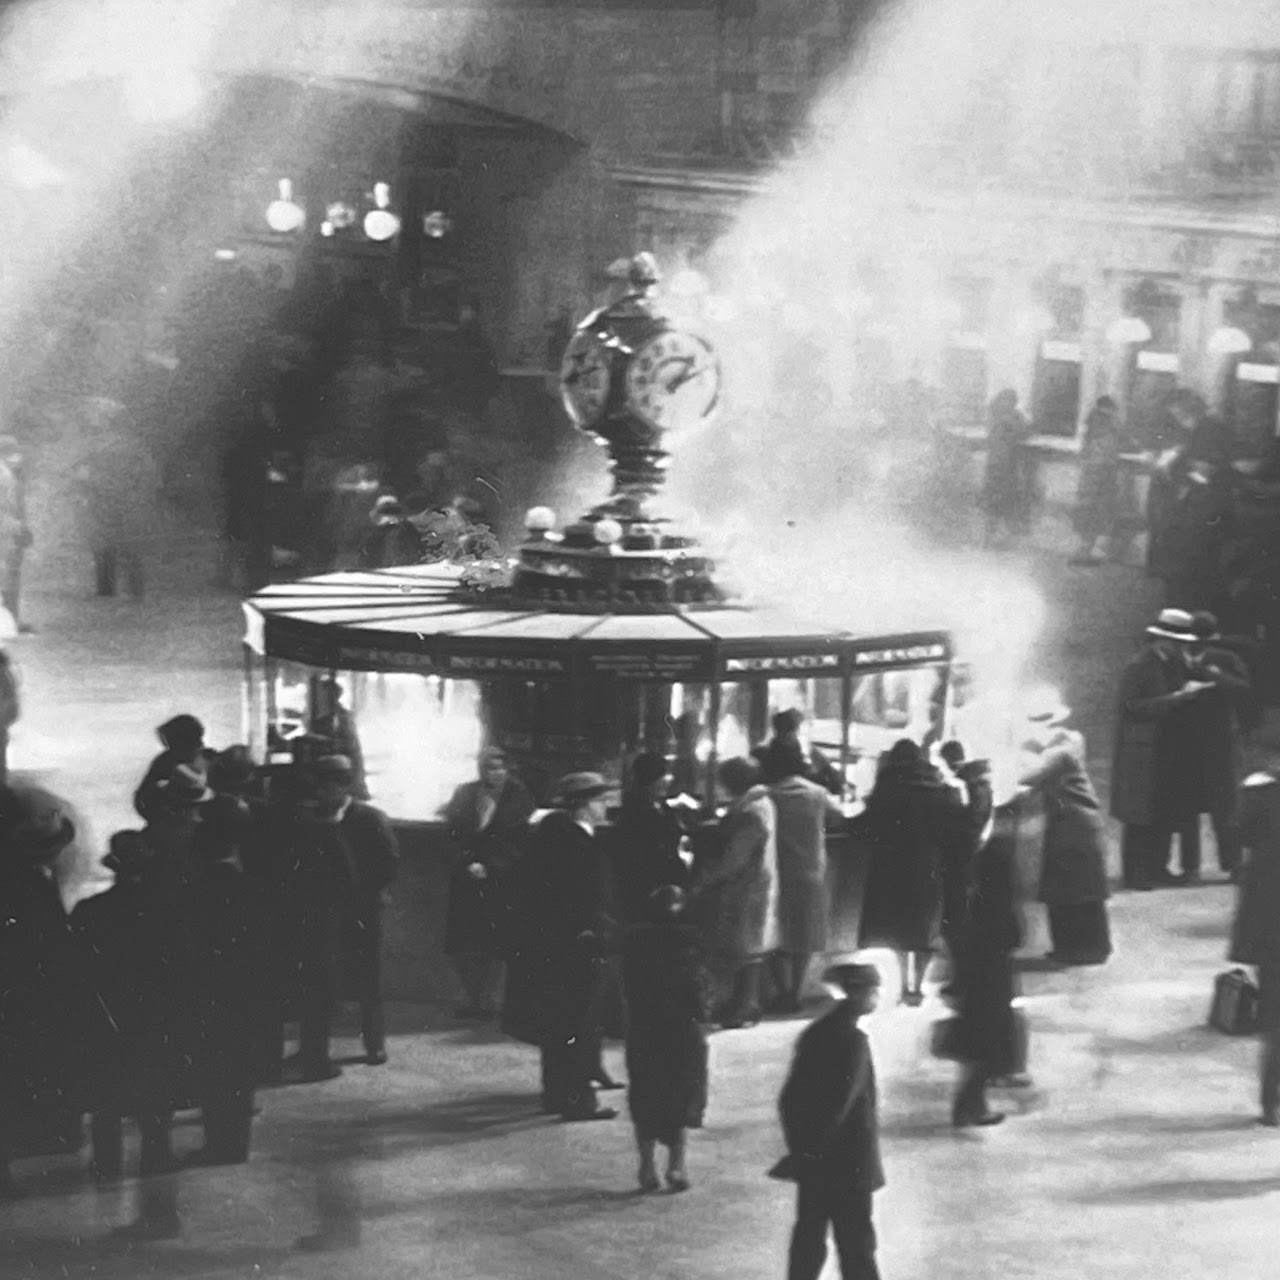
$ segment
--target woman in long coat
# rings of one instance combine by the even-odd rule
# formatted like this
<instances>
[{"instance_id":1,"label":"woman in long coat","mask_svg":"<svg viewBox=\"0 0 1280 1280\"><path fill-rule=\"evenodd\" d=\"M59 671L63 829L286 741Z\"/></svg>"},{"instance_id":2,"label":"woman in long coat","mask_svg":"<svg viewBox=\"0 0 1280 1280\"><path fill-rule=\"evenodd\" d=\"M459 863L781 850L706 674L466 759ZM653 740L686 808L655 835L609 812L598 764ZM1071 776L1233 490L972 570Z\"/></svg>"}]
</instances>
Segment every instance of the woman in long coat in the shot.
<instances>
[{"instance_id":1,"label":"woman in long coat","mask_svg":"<svg viewBox=\"0 0 1280 1280\"><path fill-rule=\"evenodd\" d=\"M902 738L890 749L856 828L871 845L859 937L861 947L889 947L899 954L902 1004L921 1004L924 971L941 935L944 889L951 863L970 858L973 838L962 791L947 781L915 742Z\"/></svg>"},{"instance_id":2,"label":"woman in long coat","mask_svg":"<svg viewBox=\"0 0 1280 1280\"><path fill-rule=\"evenodd\" d=\"M703 1027L697 938L694 929L681 921L684 893L676 886L660 886L651 896L645 919L628 927L622 947L623 981L628 1008L626 1059L629 1083L628 1100L640 1156L639 1181L642 1191L657 1191L658 1179L654 1161L656 1143L668 1148L667 1184L671 1191L685 1190L689 1185L685 1163L687 1129L701 1127L707 1100L707 1045Z\"/></svg>"},{"instance_id":3,"label":"woman in long coat","mask_svg":"<svg viewBox=\"0 0 1280 1280\"><path fill-rule=\"evenodd\" d=\"M1044 807L1044 831L1039 900L1046 905L1052 946L1050 958L1064 965L1094 965L1104 963L1112 952L1106 903L1109 894L1106 871L1107 835L1100 804L1085 767L1085 745L1083 736L1059 723L1070 713L1064 706L1033 706L1024 748L1026 754L1020 785L1040 794Z\"/></svg>"},{"instance_id":4,"label":"woman in long coat","mask_svg":"<svg viewBox=\"0 0 1280 1280\"><path fill-rule=\"evenodd\" d=\"M826 828L844 819L838 799L807 777L809 767L798 742L789 748L772 752L770 761L778 779L769 789L777 814L777 848L779 900L779 951L775 957L774 976L778 1007L784 1012L798 1012L811 957L827 948L830 908L827 884Z\"/></svg>"},{"instance_id":5,"label":"woman in long coat","mask_svg":"<svg viewBox=\"0 0 1280 1280\"><path fill-rule=\"evenodd\" d=\"M487 748L479 755L479 778L458 788L445 809L444 818L457 852L451 870L444 950L452 958L465 994L465 1004L455 1012L461 1018L489 1019L495 1014L491 1004L500 958L509 943L510 877L522 849L535 804L526 787L511 774L506 756L497 748Z\"/></svg>"},{"instance_id":6,"label":"woman in long coat","mask_svg":"<svg viewBox=\"0 0 1280 1280\"><path fill-rule=\"evenodd\" d=\"M705 954L709 969L732 991L718 1012L717 1021L727 1029L758 1022L760 977L763 958L777 948L779 939L776 811L767 787L758 784L760 766L742 757L723 761L718 772L719 781L732 798L716 830L717 855L699 865L690 896L698 905Z\"/></svg>"},{"instance_id":7,"label":"woman in long coat","mask_svg":"<svg viewBox=\"0 0 1280 1280\"><path fill-rule=\"evenodd\" d=\"M647 914L649 897L656 888L669 883L686 889L690 878L689 867L682 855L686 833L684 824L667 801L672 774L664 756L653 752L640 752L631 762L628 782L613 830L614 861L613 868L619 908L624 920L639 920Z\"/></svg>"}]
</instances>

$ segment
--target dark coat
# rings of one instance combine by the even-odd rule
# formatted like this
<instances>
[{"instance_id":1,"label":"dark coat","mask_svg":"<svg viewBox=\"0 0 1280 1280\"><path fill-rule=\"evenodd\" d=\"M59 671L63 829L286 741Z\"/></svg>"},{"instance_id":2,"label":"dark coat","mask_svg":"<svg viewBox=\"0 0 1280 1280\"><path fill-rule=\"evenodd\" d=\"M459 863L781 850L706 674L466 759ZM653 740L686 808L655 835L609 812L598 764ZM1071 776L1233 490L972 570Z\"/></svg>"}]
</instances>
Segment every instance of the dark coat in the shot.
<instances>
[{"instance_id":1,"label":"dark coat","mask_svg":"<svg viewBox=\"0 0 1280 1280\"><path fill-rule=\"evenodd\" d=\"M339 834L337 823L322 821L308 813L280 809L269 812L264 835L281 878L285 908L276 960L284 980L283 996L287 1007L301 1008L306 1002L335 1004L339 998L343 959L343 928L346 911L356 894L354 871L348 849Z\"/></svg>"},{"instance_id":2,"label":"dark coat","mask_svg":"<svg viewBox=\"0 0 1280 1280\"><path fill-rule=\"evenodd\" d=\"M733 801L718 825L715 854L697 865L693 890L706 950L734 966L777 949L779 938L779 897L776 840L776 812L767 788L758 785Z\"/></svg>"},{"instance_id":3,"label":"dark coat","mask_svg":"<svg viewBox=\"0 0 1280 1280\"><path fill-rule=\"evenodd\" d=\"M1121 822L1134 825L1176 827L1199 814L1198 758L1192 740L1194 726L1188 700L1175 696L1188 679L1187 665L1180 657L1165 658L1152 646L1147 646L1127 664L1121 678L1118 700L1118 721L1111 790L1111 815Z\"/></svg>"},{"instance_id":4,"label":"dark coat","mask_svg":"<svg viewBox=\"0 0 1280 1280\"><path fill-rule=\"evenodd\" d=\"M151 863L138 874L121 875L108 891L77 904L71 919L87 954L92 1000L88 1044L93 1066L87 1110L120 1115L158 1115L192 1099L194 957L175 883L151 858Z\"/></svg>"},{"instance_id":5,"label":"dark coat","mask_svg":"<svg viewBox=\"0 0 1280 1280\"><path fill-rule=\"evenodd\" d=\"M1012 957L1022 942L1015 865L1017 837L1018 802L996 809L993 833L977 854L968 920L956 959L954 983L959 993L957 1047L961 1059L982 1063L991 1075L1005 1074L1022 1069L1017 1016L1011 1004L1017 993Z\"/></svg>"},{"instance_id":6,"label":"dark coat","mask_svg":"<svg viewBox=\"0 0 1280 1280\"><path fill-rule=\"evenodd\" d=\"M1029 518L1032 505L1032 462L1024 446L1031 435L1031 425L1017 408L995 408L993 403L987 435L987 453L983 487L983 503L989 517L1022 526Z\"/></svg>"},{"instance_id":7,"label":"dark coat","mask_svg":"<svg viewBox=\"0 0 1280 1280\"><path fill-rule=\"evenodd\" d=\"M885 1185L879 1147L876 1082L869 1042L845 1008L840 1005L812 1023L799 1037L788 1076L778 1102L786 1144L799 1180L817 1179L843 1189L874 1192Z\"/></svg>"},{"instance_id":8,"label":"dark coat","mask_svg":"<svg viewBox=\"0 0 1280 1280\"><path fill-rule=\"evenodd\" d=\"M686 829L677 814L666 804L653 805L641 802L625 803L611 831L612 864L618 911L622 919L635 922L647 916L649 898L653 891L663 885L672 884L685 889L689 884L690 872L680 853Z\"/></svg>"},{"instance_id":9,"label":"dark coat","mask_svg":"<svg viewBox=\"0 0 1280 1280\"><path fill-rule=\"evenodd\" d=\"M367 1000L378 998L381 983L380 968L382 938L381 922L384 893L393 882L398 868L399 852L398 843L388 818L379 808L353 799L337 826L339 841L350 872L351 891L343 906L343 969L348 994L354 999Z\"/></svg>"},{"instance_id":10,"label":"dark coat","mask_svg":"<svg viewBox=\"0 0 1280 1280\"><path fill-rule=\"evenodd\" d=\"M203 777L207 776L208 770L215 754L212 750L202 748L193 760L166 748L155 756L149 765L134 795L134 809L147 822L166 808L163 797L163 785L172 775L178 764L188 765Z\"/></svg>"},{"instance_id":11,"label":"dark coat","mask_svg":"<svg viewBox=\"0 0 1280 1280\"><path fill-rule=\"evenodd\" d=\"M777 812L777 846L779 899L780 949L793 954L825 951L829 934L830 908L827 880L826 827L844 821L838 801L820 785L797 775L771 785L770 794Z\"/></svg>"},{"instance_id":12,"label":"dark coat","mask_svg":"<svg viewBox=\"0 0 1280 1280\"><path fill-rule=\"evenodd\" d=\"M899 951L929 951L937 944L942 920L944 878L968 879L961 866L971 858L973 842L968 811L959 790L946 782L935 767L927 765L901 770L886 767L878 777L863 814L856 820L855 831L869 846L870 853L859 933L861 946L887 946Z\"/></svg>"},{"instance_id":13,"label":"dark coat","mask_svg":"<svg viewBox=\"0 0 1280 1280\"><path fill-rule=\"evenodd\" d=\"M1260 773L1247 778L1242 790L1241 833L1247 852L1239 888L1229 956L1232 962L1259 965L1280 965L1280 778L1271 773Z\"/></svg>"},{"instance_id":14,"label":"dark coat","mask_svg":"<svg viewBox=\"0 0 1280 1280\"><path fill-rule=\"evenodd\" d=\"M1205 812L1233 813L1236 809L1238 788L1241 771L1240 714L1247 706L1251 689L1251 682L1247 666L1237 654L1224 647L1211 645L1191 663L1191 678L1212 682L1215 687L1198 695L1191 704L1188 713L1190 741L1197 755L1200 772L1200 795Z\"/></svg>"},{"instance_id":15,"label":"dark coat","mask_svg":"<svg viewBox=\"0 0 1280 1280\"><path fill-rule=\"evenodd\" d=\"M543 817L531 833L528 849L513 873L512 949L509 958L502 1026L505 1033L533 1045L577 1034L582 1024L598 966L604 962L613 932L608 861L599 835L590 834L562 810Z\"/></svg>"},{"instance_id":16,"label":"dark coat","mask_svg":"<svg viewBox=\"0 0 1280 1280\"><path fill-rule=\"evenodd\" d=\"M444 946L445 954L498 953L506 947L509 930L511 873L519 859L535 806L532 796L520 781L509 776L496 799L494 811L483 830L479 829L477 804L482 788L478 780L458 787L445 809L444 818L453 847ZM484 866L487 878L479 881L467 871L474 862Z\"/></svg>"},{"instance_id":17,"label":"dark coat","mask_svg":"<svg viewBox=\"0 0 1280 1280\"><path fill-rule=\"evenodd\" d=\"M1108 843L1105 822L1084 762L1084 740L1080 734L1065 729L1059 731L1044 750L1035 756L1020 780L1022 785L1039 792L1044 804L1044 833L1039 900L1050 906L1058 907L1105 900L1109 895L1106 868Z\"/></svg>"},{"instance_id":18,"label":"dark coat","mask_svg":"<svg viewBox=\"0 0 1280 1280\"><path fill-rule=\"evenodd\" d=\"M622 941L622 974L628 1014L626 1061L629 1082L628 1103L639 1138L668 1141L679 1129L701 1127L707 1100L707 1043L701 1023L704 1010L699 978L699 953L694 930L679 923L639 924L630 926Z\"/></svg>"},{"instance_id":19,"label":"dark coat","mask_svg":"<svg viewBox=\"0 0 1280 1280\"><path fill-rule=\"evenodd\" d=\"M0 852L0 1139L13 1145L20 1154L72 1149L77 1145L81 1114L85 1108L85 1041L89 1020L89 991L83 954L74 937L53 876L7 847Z\"/></svg>"},{"instance_id":20,"label":"dark coat","mask_svg":"<svg viewBox=\"0 0 1280 1280\"><path fill-rule=\"evenodd\" d=\"M259 1004L258 982L264 963L264 941L257 933L260 921L252 895L253 885L238 862L220 859L203 850L193 875L187 913L192 944L193 1077L196 1096L202 1099L238 1097L247 1114L254 1087L257 1046L255 1042Z\"/></svg>"}]
</instances>

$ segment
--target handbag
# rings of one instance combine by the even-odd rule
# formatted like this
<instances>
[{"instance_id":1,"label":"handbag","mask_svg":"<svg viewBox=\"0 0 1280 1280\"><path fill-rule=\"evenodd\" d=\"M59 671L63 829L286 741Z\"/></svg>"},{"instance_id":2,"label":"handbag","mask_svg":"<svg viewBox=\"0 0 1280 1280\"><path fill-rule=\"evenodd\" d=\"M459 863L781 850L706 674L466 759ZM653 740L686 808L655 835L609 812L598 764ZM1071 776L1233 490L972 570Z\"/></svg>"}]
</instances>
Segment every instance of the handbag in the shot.
<instances>
[{"instance_id":1,"label":"handbag","mask_svg":"<svg viewBox=\"0 0 1280 1280\"><path fill-rule=\"evenodd\" d=\"M962 1023L958 1015L934 1021L931 1028L931 1051L934 1057L945 1060L956 1061L961 1060L964 1055L961 1051Z\"/></svg>"},{"instance_id":2,"label":"handbag","mask_svg":"<svg viewBox=\"0 0 1280 1280\"><path fill-rule=\"evenodd\" d=\"M1246 1035L1257 1031L1259 994L1258 989L1244 969L1235 968L1216 975L1208 1022L1211 1027L1227 1035Z\"/></svg>"}]
</instances>

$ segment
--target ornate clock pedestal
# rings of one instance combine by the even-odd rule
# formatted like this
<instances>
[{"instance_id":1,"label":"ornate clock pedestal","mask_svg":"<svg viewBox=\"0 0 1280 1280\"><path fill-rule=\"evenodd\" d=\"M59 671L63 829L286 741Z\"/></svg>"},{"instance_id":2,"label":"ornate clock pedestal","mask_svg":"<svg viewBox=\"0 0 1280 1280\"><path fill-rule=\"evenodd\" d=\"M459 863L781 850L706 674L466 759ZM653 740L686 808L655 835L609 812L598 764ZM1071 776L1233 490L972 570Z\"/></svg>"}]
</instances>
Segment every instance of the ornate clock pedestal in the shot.
<instances>
[{"instance_id":1,"label":"ornate clock pedestal","mask_svg":"<svg viewBox=\"0 0 1280 1280\"><path fill-rule=\"evenodd\" d=\"M676 531L651 505L663 487L669 455L663 445L666 435L707 422L718 406L720 370L714 351L702 338L677 327L659 312L654 292L659 279L651 256L642 254L632 261L629 276L631 291L614 304L592 313L579 325L567 349L560 379L565 406L576 426L610 448L614 481L612 495L559 535L544 531L523 546L513 586L517 594L561 601L663 605L717 601L722 598L712 579L712 563L693 538Z\"/></svg>"}]
</instances>

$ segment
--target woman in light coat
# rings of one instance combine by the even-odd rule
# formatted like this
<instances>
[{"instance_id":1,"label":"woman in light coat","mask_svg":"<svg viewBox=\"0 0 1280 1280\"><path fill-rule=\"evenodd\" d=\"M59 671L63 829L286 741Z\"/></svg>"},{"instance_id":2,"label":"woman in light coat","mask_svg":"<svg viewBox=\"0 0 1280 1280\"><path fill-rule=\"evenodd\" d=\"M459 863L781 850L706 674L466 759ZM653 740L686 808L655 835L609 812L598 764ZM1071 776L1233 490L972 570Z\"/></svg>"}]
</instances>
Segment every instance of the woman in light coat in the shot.
<instances>
[{"instance_id":1,"label":"woman in light coat","mask_svg":"<svg viewBox=\"0 0 1280 1280\"><path fill-rule=\"evenodd\" d=\"M775 751L771 758L778 780L769 789L777 814L777 839L780 939L773 972L778 1006L781 1012L798 1012L811 957L827 948L829 920L825 829L843 819L839 800L807 776L810 769L798 742L789 749Z\"/></svg>"},{"instance_id":2,"label":"woman in light coat","mask_svg":"<svg viewBox=\"0 0 1280 1280\"><path fill-rule=\"evenodd\" d=\"M724 761L718 771L718 779L731 801L717 828L718 854L699 870L691 892L701 915L705 959L719 984L732 990L716 1019L724 1029L754 1024L760 1017L759 989L763 957L777 949L779 936L776 810L767 787L759 785L760 769L756 763L740 757Z\"/></svg>"},{"instance_id":3,"label":"woman in light coat","mask_svg":"<svg viewBox=\"0 0 1280 1280\"><path fill-rule=\"evenodd\" d=\"M1039 898L1047 907L1052 950L1049 957L1065 965L1094 965L1104 963L1112 952L1106 903L1109 893L1106 874L1107 834L1100 804L1085 767L1085 745L1083 736L1061 724L1070 712L1054 698L1041 699L1029 707L1021 785L1040 794L1044 807L1044 833Z\"/></svg>"}]
</instances>

